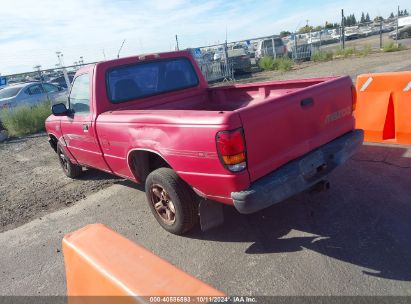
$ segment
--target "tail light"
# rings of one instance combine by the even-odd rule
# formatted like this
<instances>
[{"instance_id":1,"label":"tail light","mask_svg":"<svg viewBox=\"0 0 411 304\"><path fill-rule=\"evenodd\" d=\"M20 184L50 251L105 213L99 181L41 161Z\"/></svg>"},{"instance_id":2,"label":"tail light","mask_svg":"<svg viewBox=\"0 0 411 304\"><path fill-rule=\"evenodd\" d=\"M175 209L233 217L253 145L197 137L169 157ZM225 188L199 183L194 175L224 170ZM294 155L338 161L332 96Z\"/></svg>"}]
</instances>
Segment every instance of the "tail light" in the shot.
<instances>
[{"instance_id":1,"label":"tail light","mask_svg":"<svg viewBox=\"0 0 411 304\"><path fill-rule=\"evenodd\" d=\"M355 86L353 86L351 87L352 97L352 111L354 112L356 108L357 99L357 95Z\"/></svg>"},{"instance_id":2,"label":"tail light","mask_svg":"<svg viewBox=\"0 0 411 304\"><path fill-rule=\"evenodd\" d=\"M239 172L245 169L247 165L246 162L246 151L243 130L240 128L235 130L229 131L221 131L217 133L216 138L217 149L220 159L222 163L229 171L234 172Z\"/></svg>"}]
</instances>

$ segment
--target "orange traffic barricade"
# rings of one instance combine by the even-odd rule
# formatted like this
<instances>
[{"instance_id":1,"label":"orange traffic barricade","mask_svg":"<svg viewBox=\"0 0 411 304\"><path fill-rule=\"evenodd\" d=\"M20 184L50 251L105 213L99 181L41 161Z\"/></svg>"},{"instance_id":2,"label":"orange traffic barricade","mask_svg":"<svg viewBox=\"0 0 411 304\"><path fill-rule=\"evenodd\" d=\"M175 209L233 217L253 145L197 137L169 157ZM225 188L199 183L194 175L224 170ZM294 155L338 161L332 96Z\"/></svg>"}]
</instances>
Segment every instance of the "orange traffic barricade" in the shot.
<instances>
[{"instance_id":1,"label":"orange traffic barricade","mask_svg":"<svg viewBox=\"0 0 411 304\"><path fill-rule=\"evenodd\" d=\"M397 101L395 109L396 131L396 137L397 143L406 144L411 144L411 88L409 88L408 91L397 92ZM410 79L409 87L411 87L411 81Z\"/></svg>"},{"instance_id":2,"label":"orange traffic barricade","mask_svg":"<svg viewBox=\"0 0 411 304\"><path fill-rule=\"evenodd\" d=\"M364 140L372 142L382 142L402 144L411 144L411 71L405 72L380 73L368 74L364 74L357 77L356 89L357 93L357 102L355 114L356 122L356 128L364 129Z\"/></svg>"},{"instance_id":3,"label":"orange traffic barricade","mask_svg":"<svg viewBox=\"0 0 411 304\"><path fill-rule=\"evenodd\" d=\"M65 236L63 240L63 247L67 285L67 292L69 303L146 303L156 301L154 297L165 297L176 296L180 297L213 296L223 296L224 294L179 269L140 246L134 243L105 226L101 224L92 224ZM177 299L169 298L171 303L183 299ZM189 302L196 302L194 297Z\"/></svg>"}]
</instances>

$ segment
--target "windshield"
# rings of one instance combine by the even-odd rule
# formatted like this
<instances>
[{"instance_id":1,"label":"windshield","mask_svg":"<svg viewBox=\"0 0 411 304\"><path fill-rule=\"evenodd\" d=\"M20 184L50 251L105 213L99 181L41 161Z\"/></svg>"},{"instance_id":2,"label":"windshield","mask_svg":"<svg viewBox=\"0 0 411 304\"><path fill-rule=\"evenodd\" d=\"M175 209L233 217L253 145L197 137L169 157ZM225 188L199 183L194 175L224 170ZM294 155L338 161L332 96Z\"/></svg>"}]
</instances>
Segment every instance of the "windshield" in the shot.
<instances>
[{"instance_id":1,"label":"windshield","mask_svg":"<svg viewBox=\"0 0 411 304\"><path fill-rule=\"evenodd\" d=\"M175 59L160 60L152 62L143 63L115 68L108 72L107 77L109 99L114 103L117 103L134 99L192 87L198 85L198 79L195 71L190 61L186 58L173 58Z\"/></svg>"},{"instance_id":2,"label":"windshield","mask_svg":"<svg viewBox=\"0 0 411 304\"><path fill-rule=\"evenodd\" d=\"M0 99L10 98L16 96L19 92L21 89L21 87L11 87L7 88L3 88L1 91L0 89Z\"/></svg>"}]
</instances>

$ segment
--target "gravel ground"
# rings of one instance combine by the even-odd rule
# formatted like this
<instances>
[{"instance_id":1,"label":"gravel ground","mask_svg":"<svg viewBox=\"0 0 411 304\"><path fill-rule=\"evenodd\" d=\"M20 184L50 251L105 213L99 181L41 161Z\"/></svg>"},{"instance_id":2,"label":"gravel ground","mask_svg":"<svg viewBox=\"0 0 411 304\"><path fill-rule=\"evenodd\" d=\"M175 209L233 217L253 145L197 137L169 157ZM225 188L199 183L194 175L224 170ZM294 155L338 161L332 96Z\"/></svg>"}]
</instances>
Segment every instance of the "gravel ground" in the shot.
<instances>
[{"instance_id":1,"label":"gravel ground","mask_svg":"<svg viewBox=\"0 0 411 304\"><path fill-rule=\"evenodd\" d=\"M57 156L48 144L47 135L39 135L13 140L6 143L0 144L0 174L1 178L0 189L0 232L19 226L35 218L70 205L92 193L111 185L118 180L114 176L93 170L89 170L81 179L75 180L65 177L59 165Z\"/></svg>"},{"instance_id":2,"label":"gravel ground","mask_svg":"<svg viewBox=\"0 0 411 304\"><path fill-rule=\"evenodd\" d=\"M0 232L14 228L51 212L71 205L93 193L122 180L108 174L94 170L89 170L80 180L73 180L65 177L59 166L57 157L50 147L47 141L47 136L39 135L21 139L17 139L0 144L0 175L1 179L0 190ZM238 82L266 81L276 79L291 79L335 75L349 75L354 79L360 73L407 70L411 70L411 50L401 52L372 54L364 58L357 58L341 59L323 63L303 63L297 66L291 71L286 73L270 72L255 73L251 76L243 76Z\"/></svg>"},{"instance_id":3,"label":"gravel ground","mask_svg":"<svg viewBox=\"0 0 411 304\"><path fill-rule=\"evenodd\" d=\"M287 296L411 296L411 147L383 145L364 145L354 157L329 176L331 187L329 191L313 194L302 193L272 207L250 215L240 215L232 206L224 208L225 223L221 227L205 232L196 229L184 237L168 234L156 221L149 209L144 192L138 189L130 182L118 183L91 195L70 207L51 213L12 230L0 233L0 295L65 295L66 289L63 255L61 249L61 241L64 235L92 223L102 223L194 276L229 295L258 296L266 295ZM322 303L351 303L350 299L326 299ZM406 297L397 302L386 298L381 303L409 303ZM316 303L315 299L300 300L295 303ZM286 303L281 299L272 299L273 303ZM372 303L360 298L357 303Z\"/></svg>"}]
</instances>

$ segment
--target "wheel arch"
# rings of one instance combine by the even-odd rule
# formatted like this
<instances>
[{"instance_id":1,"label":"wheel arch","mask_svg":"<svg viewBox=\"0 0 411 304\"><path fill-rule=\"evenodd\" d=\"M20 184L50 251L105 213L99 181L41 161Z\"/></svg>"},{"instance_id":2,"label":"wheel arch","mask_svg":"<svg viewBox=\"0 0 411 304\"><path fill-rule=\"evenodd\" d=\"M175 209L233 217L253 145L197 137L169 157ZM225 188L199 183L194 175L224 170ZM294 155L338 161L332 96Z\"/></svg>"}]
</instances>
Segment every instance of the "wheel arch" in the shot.
<instances>
[{"instance_id":1,"label":"wheel arch","mask_svg":"<svg viewBox=\"0 0 411 304\"><path fill-rule=\"evenodd\" d=\"M149 174L155 170L159 168L165 167L173 169L167 160L158 152L154 150L148 149L138 148L129 150L127 157L127 163L130 170L134 176L137 181L144 182Z\"/></svg>"},{"instance_id":2,"label":"wheel arch","mask_svg":"<svg viewBox=\"0 0 411 304\"><path fill-rule=\"evenodd\" d=\"M53 150L57 153L57 149L58 141L57 137L55 135L51 133L48 134L49 138L49 143Z\"/></svg>"}]
</instances>

